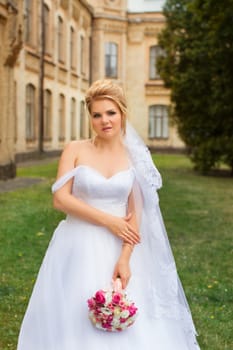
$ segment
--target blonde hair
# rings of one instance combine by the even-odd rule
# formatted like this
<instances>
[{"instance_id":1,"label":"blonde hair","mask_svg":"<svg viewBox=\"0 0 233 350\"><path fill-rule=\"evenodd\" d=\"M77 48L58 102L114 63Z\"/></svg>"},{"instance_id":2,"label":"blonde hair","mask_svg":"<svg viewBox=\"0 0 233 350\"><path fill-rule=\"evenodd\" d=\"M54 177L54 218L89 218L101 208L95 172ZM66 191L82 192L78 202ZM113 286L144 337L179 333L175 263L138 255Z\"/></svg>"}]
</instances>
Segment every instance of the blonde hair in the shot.
<instances>
[{"instance_id":1,"label":"blonde hair","mask_svg":"<svg viewBox=\"0 0 233 350\"><path fill-rule=\"evenodd\" d=\"M86 93L85 101L89 114L91 114L91 110L92 104L94 101L104 99L108 99L114 102L118 107L119 108L122 115L122 130L124 135L125 133L126 126L127 108L126 99L124 93L124 92L120 85L110 80L105 79L103 80L98 80L93 83L89 88Z\"/></svg>"}]
</instances>

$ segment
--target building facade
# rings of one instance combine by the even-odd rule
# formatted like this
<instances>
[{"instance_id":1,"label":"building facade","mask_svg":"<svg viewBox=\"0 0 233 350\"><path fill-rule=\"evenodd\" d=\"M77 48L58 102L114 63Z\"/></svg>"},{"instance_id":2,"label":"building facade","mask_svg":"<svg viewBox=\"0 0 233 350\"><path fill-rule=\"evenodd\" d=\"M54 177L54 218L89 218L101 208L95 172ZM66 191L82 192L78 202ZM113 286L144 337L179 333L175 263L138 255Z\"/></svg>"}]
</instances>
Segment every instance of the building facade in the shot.
<instances>
[{"instance_id":1,"label":"building facade","mask_svg":"<svg viewBox=\"0 0 233 350\"><path fill-rule=\"evenodd\" d=\"M5 179L14 177L16 172L15 159L15 101L14 68L22 43L23 20L22 1L8 1L0 0L0 101L1 105L0 110L0 179Z\"/></svg>"},{"instance_id":2,"label":"building facade","mask_svg":"<svg viewBox=\"0 0 233 350\"><path fill-rule=\"evenodd\" d=\"M158 34L165 25L165 20L162 14L162 6L165 0L141 0L137 1L117 0L88 0L93 8L92 34L91 45L92 50L91 73L91 80L103 78L109 78L117 80L122 83L126 91L129 108L129 119L149 147L166 150L169 149L182 149L184 146L178 135L175 127L170 123L169 116L170 92L165 88L156 68L156 59L163 53L158 45Z\"/></svg>"},{"instance_id":3,"label":"building facade","mask_svg":"<svg viewBox=\"0 0 233 350\"><path fill-rule=\"evenodd\" d=\"M88 117L85 112L84 101L85 92L91 82L97 79L108 78L115 80L124 86L126 92L129 108L129 118L148 146L163 149L183 148L184 146L178 136L175 128L169 122L170 93L164 86L163 82L160 78L156 68L156 60L162 53L157 40L159 31L164 27L165 21L161 11L164 0L57 0L22 0L24 8L24 21L23 44L14 72L14 89L15 105L13 113L15 122L14 131L14 152L18 160L42 151L51 152L60 151L69 140L90 137Z\"/></svg>"},{"instance_id":4,"label":"building facade","mask_svg":"<svg viewBox=\"0 0 233 350\"><path fill-rule=\"evenodd\" d=\"M25 23L24 38L24 45L19 57L17 66L15 70L16 96L16 103L17 137L15 145L17 157L20 158L43 151L51 152L62 149L67 142L73 139L88 137L89 132L84 109L84 94L90 83L90 45L92 14L89 4L85 1L63 0L58 1L50 0L39 1L35 0L24 0Z\"/></svg>"}]
</instances>

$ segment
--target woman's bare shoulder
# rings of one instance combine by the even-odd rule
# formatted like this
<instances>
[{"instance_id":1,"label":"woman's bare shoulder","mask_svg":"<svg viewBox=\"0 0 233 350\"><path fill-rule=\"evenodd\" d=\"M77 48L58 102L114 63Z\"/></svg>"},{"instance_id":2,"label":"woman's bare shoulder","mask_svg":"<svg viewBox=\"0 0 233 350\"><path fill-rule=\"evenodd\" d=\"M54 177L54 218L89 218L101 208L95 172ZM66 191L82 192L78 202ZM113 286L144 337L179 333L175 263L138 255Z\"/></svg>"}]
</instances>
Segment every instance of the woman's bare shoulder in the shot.
<instances>
[{"instance_id":1,"label":"woman's bare shoulder","mask_svg":"<svg viewBox=\"0 0 233 350\"><path fill-rule=\"evenodd\" d=\"M90 147L92 143L91 140L92 139L85 139L83 140L78 140L70 141L65 147L63 152L75 152L75 153Z\"/></svg>"},{"instance_id":2,"label":"woman's bare shoulder","mask_svg":"<svg viewBox=\"0 0 233 350\"><path fill-rule=\"evenodd\" d=\"M58 177L71 170L79 163L79 159L85 157L92 144L91 140L90 139L87 139L83 140L77 140L69 142L64 148L59 161L58 172Z\"/></svg>"},{"instance_id":3,"label":"woman's bare shoulder","mask_svg":"<svg viewBox=\"0 0 233 350\"><path fill-rule=\"evenodd\" d=\"M86 154L88 154L91 150L93 145L91 139L86 139L84 140L77 140L69 142L65 147L63 151L61 156L61 160L69 160L69 162L75 165L79 163L79 159L84 157L85 159Z\"/></svg>"}]
</instances>

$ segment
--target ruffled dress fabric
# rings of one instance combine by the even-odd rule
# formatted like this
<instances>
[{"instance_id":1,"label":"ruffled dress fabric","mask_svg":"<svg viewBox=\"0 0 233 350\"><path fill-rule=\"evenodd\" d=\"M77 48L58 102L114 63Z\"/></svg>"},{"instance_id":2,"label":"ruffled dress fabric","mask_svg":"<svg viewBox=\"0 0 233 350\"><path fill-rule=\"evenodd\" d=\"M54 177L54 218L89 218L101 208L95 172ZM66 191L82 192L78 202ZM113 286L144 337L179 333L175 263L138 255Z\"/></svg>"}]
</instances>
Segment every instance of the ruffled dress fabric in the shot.
<instances>
[{"instance_id":1,"label":"ruffled dress fabric","mask_svg":"<svg viewBox=\"0 0 233 350\"><path fill-rule=\"evenodd\" d=\"M99 289L109 288L115 264L120 254L122 241L110 232L106 228L89 223L68 215L57 227L48 248L38 275L21 328L17 350L120 350L198 350L199 346L196 341L194 325L185 329L182 322L183 316L178 314L171 309L169 313L159 312L159 302L156 314L156 301L153 297L150 282L151 266L152 262L148 261L148 243L143 231L143 222L146 218L142 217L141 243L136 245L130 261L132 275L127 290L128 297L134 301L138 309L138 316L133 326L122 332L112 333L99 330L94 327L88 318L87 300ZM91 167L80 165L64 176L55 185L54 190L58 189L71 178L73 178L73 195L94 207L117 216L125 216L127 211L127 201L135 180L135 169L131 167L124 171L119 172L108 179ZM161 229L161 216L153 224L156 231ZM168 288L173 288L167 281Z\"/></svg>"}]
</instances>

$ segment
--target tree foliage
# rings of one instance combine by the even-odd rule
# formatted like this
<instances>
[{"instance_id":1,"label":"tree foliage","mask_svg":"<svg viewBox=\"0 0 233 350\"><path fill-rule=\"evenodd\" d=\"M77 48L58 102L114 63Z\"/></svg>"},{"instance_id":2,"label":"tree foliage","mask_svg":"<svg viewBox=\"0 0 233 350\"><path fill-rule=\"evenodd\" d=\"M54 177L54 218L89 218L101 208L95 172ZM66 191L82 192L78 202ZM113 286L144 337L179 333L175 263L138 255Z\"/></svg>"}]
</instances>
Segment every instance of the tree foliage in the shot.
<instances>
[{"instance_id":1,"label":"tree foliage","mask_svg":"<svg viewBox=\"0 0 233 350\"><path fill-rule=\"evenodd\" d=\"M167 54L158 61L158 67L161 77L165 80L165 85L171 89L171 96L174 107L172 114L177 124L179 133L189 149L191 158L197 169L206 172L217 165L221 160L233 169L233 0L167 0L163 10L167 22L166 26L159 36L159 44Z\"/></svg>"}]
</instances>

